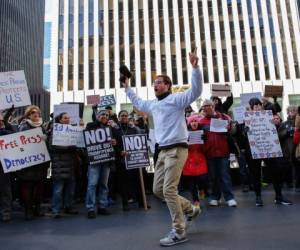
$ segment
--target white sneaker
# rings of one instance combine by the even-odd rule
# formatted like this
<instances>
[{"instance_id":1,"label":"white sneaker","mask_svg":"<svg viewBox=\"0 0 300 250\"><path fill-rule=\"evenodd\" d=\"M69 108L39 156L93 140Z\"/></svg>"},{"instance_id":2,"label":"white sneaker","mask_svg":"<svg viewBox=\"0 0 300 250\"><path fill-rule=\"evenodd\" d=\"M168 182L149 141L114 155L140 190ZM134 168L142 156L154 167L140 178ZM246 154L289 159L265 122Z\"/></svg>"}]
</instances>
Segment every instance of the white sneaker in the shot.
<instances>
[{"instance_id":1,"label":"white sneaker","mask_svg":"<svg viewBox=\"0 0 300 250\"><path fill-rule=\"evenodd\" d=\"M236 207L237 206L237 202L233 199L227 201L227 205L230 207Z\"/></svg>"},{"instance_id":2,"label":"white sneaker","mask_svg":"<svg viewBox=\"0 0 300 250\"><path fill-rule=\"evenodd\" d=\"M219 205L218 200L210 200L209 203L210 206L218 206Z\"/></svg>"},{"instance_id":3,"label":"white sneaker","mask_svg":"<svg viewBox=\"0 0 300 250\"><path fill-rule=\"evenodd\" d=\"M173 245L182 243L187 241L186 234L184 233L181 234L177 233L175 229L172 229L169 233L169 234L165 236L165 237L160 240L160 245L163 246L171 246Z\"/></svg>"}]
</instances>

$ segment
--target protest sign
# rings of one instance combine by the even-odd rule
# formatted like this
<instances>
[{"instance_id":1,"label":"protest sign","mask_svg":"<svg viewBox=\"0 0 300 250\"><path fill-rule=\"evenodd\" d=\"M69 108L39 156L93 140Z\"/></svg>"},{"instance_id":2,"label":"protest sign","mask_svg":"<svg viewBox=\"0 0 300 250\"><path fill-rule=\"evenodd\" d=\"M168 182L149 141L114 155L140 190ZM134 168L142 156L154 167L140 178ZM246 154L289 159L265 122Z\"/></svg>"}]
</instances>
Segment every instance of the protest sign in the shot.
<instances>
[{"instance_id":1,"label":"protest sign","mask_svg":"<svg viewBox=\"0 0 300 250\"><path fill-rule=\"evenodd\" d=\"M188 136L188 143L189 145L198 144L202 144L204 143L202 138L203 134L203 130L198 130L196 131L189 131Z\"/></svg>"},{"instance_id":2,"label":"protest sign","mask_svg":"<svg viewBox=\"0 0 300 250\"><path fill-rule=\"evenodd\" d=\"M87 96L87 104L90 105L95 105L100 103L100 96L98 95L91 95Z\"/></svg>"},{"instance_id":3,"label":"protest sign","mask_svg":"<svg viewBox=\"0 0 300 250\"><path fill-rule=\"evenodd\" d=\"M216 119L212 118L211 120L210 127L210 131L213 132L218 132L222 133L227 132L228 120Z\"/></svg>"},{"instance_id":4,"label":"protest sign","mask_svg":"<svg viewBox=\"0 0 300 250\"><path fill-rule=\"evenodd\" d=\"M140 168L145 167L150 165L150 162L148 154L147 139L147 135L145 134L138 134L136 135L125 135L122 137L123 141L124 149L127 153L126 157L125 158L126 169Z\"/></svg>"},{"instance_id":5,"label":"protest sign","mask_svg":"<svg viewBox=\"0 0 300 250\"><path fill-rule=\"evenodd\" d=\"M14 106L15 107L20 107L24 106L31 105L31 102L28 89L27 83L25 77L24 71L12 71L8 72L4 72L0 73L0 105L1 109L5 109L10 108L13 104Z\"/></svg>"},{"instance_id":6,"label":"protest sign","mask_svg":"<svg viewBox=\"0 0 300 250\"><path fill-rule=\"evenodd\" d=\"M190 87L187 85L184 85L180 86L172 86L172 93L180 93L185 91L189 89Z\"/></svg>"},{"instance_id":7,"label":"protest sign","mask_svg":"<svg viewBox=\"0 0 300 250\"><path fill-rule=\"evenodd\" d=\"M98 107L103 107L113 105L117 104L116 103L114 96L115 95L108 95L104 96L101 96L100 100L100 104L99 102Z\"/></svg>"},{"instance_id":8,"label":"protest sign","mask_svg":"<svg viewBox=\"0 0 300 250\"><path fill-rule=\"evenodd\" d=\"M265 95L263 96L268 97L282 97L283 91L283 86L269 85L265 85Z\"/></svg>"},{"instance_id":9,"label":"protest sign","mask_svg":"<svg viewBox=\"0 0 300 250\"><path fill-rule=\"evenodd\" d=\"M0 136L0 158L4 173L13 172L21 169L40 164L51 160L48 153L46 145L43 139L43 133L41 128L36 128L24 131L3 136Z\"/></svg>"},{"instance_id":10,"label":"protest sign","mask_svg":"<svg viewBox=\"0 0 300 250\"><path fill-rule=\"evenodd\" d=\"M248 93L242 94L240 96L241 103L241 106L249 106L249 100L253 98L259 98L257 99L261 100L262 96L261 92L256 92L252 93Z\"/></svg>"},{"instance_id":11,"label":"protest sign","mask_svg":"<svg viewBox=\"0 0 300 250\"><path fill-rule=\"evenodd\" d=\"M218 84L212 84L211 87L212 87L211 92L212 90L212 96L218 96L222 97L223 96L228 97L226 96L231 96L231 87L230 85Z\"/></svg>"},{"instance_id":12,"label":"protest sign","mask_svg":"<svg viewBox=\"0 0 300 250\"><path fill-rule=\"evenodd\" d=\"M237 123L239 124L243 124L244 122L244 116L246 111L246 107L245 106L241 106L239 107L235 107L231 110L233 110L233 114L235 121L239 122Z\"/></svg>"},{"instance_id":13,"label":"protest sign","mask_svg":"<svg viewBox=\"0 0 300 250\"><path fill-rule=\"evenodd\" d=\"M58 146L75 146L79 148L84 148L85 146L83 135L83 128L66 124L54 123L53 128L53 133L52 144Z\"/></svg>"},{"instance_id":14,"label":"protest sign","mask_svg":"<svg viewBox=\"0 0 300 250\"><path fill-rule=\"evenodd\" d=\"M70 124L73 125L78 125L80 120L79 113L79 104L60 104L58 105L54 105L54 117L55 117L62 113L67 113L70 117Z\"/></svg>"},{"instance_id":15,"label":"protest sign","mask_svg":"<svg viewBox=\"0 0 300 250\"><path fill-rule=\"evenodd\" d=\"M266 111L257 112L249 111L245 112L245 124L249 129L248 133L247 133L253 159L272 158L279 157L283 156L278 136L276 128L272 120L273 117L271 109Z\"/></svg>"},{"instance_id":16,"label":"protest sign","mask_svg":"<svg viewBox=\"0 0 300 250\"><path fill-rule=\"evenodd\" d=\"M94 165L110 161L115 160L114 151L113 147L111 143L111 132L109 127L105 127L107 128L101 128L94 130L85 130L84 133L84 139L87 152L88 156L89 163L90 165Z\"/></svg>"}]
</instances>

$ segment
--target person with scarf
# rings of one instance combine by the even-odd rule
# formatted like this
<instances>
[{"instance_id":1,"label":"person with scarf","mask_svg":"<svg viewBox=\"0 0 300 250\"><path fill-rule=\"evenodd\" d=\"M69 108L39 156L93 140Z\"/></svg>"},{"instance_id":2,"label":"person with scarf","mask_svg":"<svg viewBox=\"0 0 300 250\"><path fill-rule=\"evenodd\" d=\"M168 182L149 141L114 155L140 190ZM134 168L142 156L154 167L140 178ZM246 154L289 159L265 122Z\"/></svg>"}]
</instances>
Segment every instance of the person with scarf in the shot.
<instances>
[{"instance_id":1,"label":"person with scarf","mask_svg":"<svg viewBox=\"0 0 300 250\"><path fill-rule=\"evenodd\" d=\"M44 183L46 179L47 175L47 170L49 166L49 162L36 165L23 169L18 172L18 177L20 181L21 191L21 198L25 208L25 219L30 220L34 218L34 216L43 216L43 213L41 211L41 204L43 196L43 191ZM26 108L24 118L21 122L19 126L19 131L24 131L40 127L42 129L43 121L41 117L41 112L39 107L33 105Z\"/></svg>"}]
</instances>

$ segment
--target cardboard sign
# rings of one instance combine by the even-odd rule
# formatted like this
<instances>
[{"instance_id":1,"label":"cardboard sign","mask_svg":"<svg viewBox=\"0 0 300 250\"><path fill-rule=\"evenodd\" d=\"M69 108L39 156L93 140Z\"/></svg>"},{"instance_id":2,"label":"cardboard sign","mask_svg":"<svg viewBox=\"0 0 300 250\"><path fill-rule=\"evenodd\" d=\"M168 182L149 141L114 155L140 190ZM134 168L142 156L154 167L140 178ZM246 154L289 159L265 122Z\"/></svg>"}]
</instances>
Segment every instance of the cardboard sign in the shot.
<instances>
[{"instance_id":1,"label":"cardboard sign","mask_svg":"<svg viewBox=\"0 0 300 250\"><path fill-rule=\"evenodd\" d=\"M172 93L180 93L185 91L189 89L191 87L184 85L182 86L173 86L172 89Z\"/></svg>"},{"instance_id":2,"label":"cardboard sign","mask_svg":"<svg viewBox=\"0 0 300 250\"><path fill-rule=\"evenodd\" d=\"M4 173L12 172L43 163L50 161L50 157L45 143L43 139L43 133L41 128L32 129L16 133L3 136L0 137L0 158Z\"/></svg>"},{"instance_id":3,"label":"cardboard sign","mask_svg":"<svg viewBox=\"0 0 300 250\"><path fill-rule=\"evenodd\" d=\"M202 130L199 130L195 131L189 131L188 136L188 144L191 145L198 144L202 144L204 143L202 139L202 138L204 131Z\"/></svg>"},{"instance_id":4,"label":"cardboard sign","mask_svg":"<svg viewBox=\"0 0 300 250\"><path fill-rule=\"evenodd\" d=\"M272 120L273 117L271 109L266 111L256 112L251 111L245 112L245 126L249 127L249 130L247 134L251 150L252 158L255 159L282 157L283 156L276 128Z\"/></svg>"},{"instance_id":5,"label":"cardboard sign","mask_svg":"<svg viewBox=\"0 0 300 250\"><path fill-rule=\"evenodd\" d=\"M100 96L98 95L91 95L87 96L87 104L90 105L95 105L100 103Z\"/></svg>"},{"instance_id":6,"label":"cardboard sign","mask_svg":"<svg viewBox=\"0 0 300 250\"><path fill-rule=\"evenodd\" d=\"M113 147L111 143L111 132L109 127L105 128L101 128L94 130L85 130L84 133L84 139L87 152L88 156L89 164L92 165L97 165L97 164L111 161L115 160L115 156Z\"/></svg>"},{"instance_id":7,"label":"cardboard sign","mask_svg":"<svg viewBox=\"0 0 300 250\"><path fill-rule=\"evenodd\" d=\"M283 93L283 86L269 85L265 85L265 95L263 96L268 97L282 97Z\"/></svg>"},{"instance_id":8,"label":"cardboard sign","mask_svg":"<svg viewBox=\"0 0 300 250\"><path fill-rule=\"evenodd\" d=\"M244 118L246 110L246 107L245 106L241 106L239 107L235 107L232 109L234 118L234 120L238 122L238 124L243 124L244 122Z\"/></svg>"},{"instance_id":9,"label":"cardboard sign","mask_svg":"<svg viewBox=\"0 0 300 250\"><path fill-rule=\"evenodd\" d=\"M125 157L125 159L126 169L130 169L146 167L150 165L150 162L148 154L147 139L147 135L145 134L139 134L137 135L126 135L122 136L123 141L124 149L127 153Z\"/></svg>"},{"instance_id":10,"label":"cardboard sign","mask_svg":"<svg viewBox=\"0 0 300 250\"><path fill-rule=\"evenodd\" d=\"M210 131L213 132L217 132L222 133L227 132L228 120L216 119L212 118L211 120L210 127Z\"/></svg>"},{"instance_id":11,"label":"cardboard sign","mask_svg":"<svg viewBox=\"0 0 300 250\"><path fill-rule=\"evenodd\" d=\"M109 106L117 104L116 103L114 96L115 95L108 95L104 96L101 96L100 100L100 104L99 102L98 107L104 107Z\"/></svg>"},{"instance_id":12,"label":"cardboard sign","mask_svg":"<svg viewBox=\"0 0 300 250\"><path fill-rule=\"evenodd\" d=\"M5 109L10 108L13 104L14 106L15 107L20 107L24 106L31 105L31 102L28 89L27 83L25 77L24 71L12 71L8 72L4 72L0 73L0 105L1 109Z\"/></svg>"},{"instance_id":13,"label":"cardboard sign","mask_svg":"<svg viewBox=\"0 0 300 250\"><path fill-rule=\"evenodd\" d=\"M53 134L52 143L53 145L62 146L75 146L79 148L84 148L85 146L83 135L83 128L66 124L54 123L53 128Z\"/></svg>"},{"instance_id":14,"label":"cardboard sign","mask_svg":"<svg viewBox=\"0 0 300 250\"><path fill-rule=\"evenodd\" d=\"M78 125L80 120L79 113L79 105L77 104L60 104L58 105L54 105L54 118L62 113L67 113L70 117L70 124L73 125Z\"/></svg>"},{"instance_id":15,"label":"cardboard sign","mask_svg":"<svg viewBox=\"0 0 300 250\"><path fill-rule=\"evenodd\" d=\"M262 96L261 92L256 92L252 93L248 93L242 94L240 96L241 103L241 106L249 106L249 100L253 98L258 98L260 101L262 98Z\"/></svg>"},{"instance_id":16,"label":"cardboard sign","mask_svg":"<svg viewBox=\"0 0 300 250\"><path fill-rule=\"evenodd\" d=\"M226 96L224 97L231 96L231 86L229 85L216 84L212 84L211 87L212 87L211 92L212 90L212 96L216 96L221 97Z\"/></svg>"}]
</instances>

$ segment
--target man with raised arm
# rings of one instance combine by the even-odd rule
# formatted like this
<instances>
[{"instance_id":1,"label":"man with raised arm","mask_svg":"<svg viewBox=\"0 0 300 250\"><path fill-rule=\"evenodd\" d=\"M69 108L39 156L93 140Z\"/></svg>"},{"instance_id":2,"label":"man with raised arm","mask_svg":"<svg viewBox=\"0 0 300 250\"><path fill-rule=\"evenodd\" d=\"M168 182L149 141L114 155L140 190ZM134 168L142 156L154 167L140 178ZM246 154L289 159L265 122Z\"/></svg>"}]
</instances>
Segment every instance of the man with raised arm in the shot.
<instances>
[{"instance_id":1,"label":"man with raised arm","mask_svg":"<svg viewBox=\"0 0 300 250\"><path fill-rule=\"evenodd\" d=\"M155 168L153 188L154 194L160 198L165 200L169 209L172 220L172 231L159 241L162 246L170 246L187 241L186 234L186 222L192 221L200 212L200 208L192 205L190 201L178 195L178 186L183 167L188 155L188 146L187 142L188 136L187 128L185 118L185 108L187 107L199 97L202 91L202 77L198 65L198 58L195 51L189 54L189 59L193 68L192 75L192 87L188 90L182 93L171 94L172 83L169 77L165 75L158 75L154 82L154 90L157 99L145 101L138 97L129 86L129 78L124 75L120 79L125 89L127 95L133 105L143 112L149 113L153 116L155 135L160 151Z\"/></svg>"}]
</instances>

